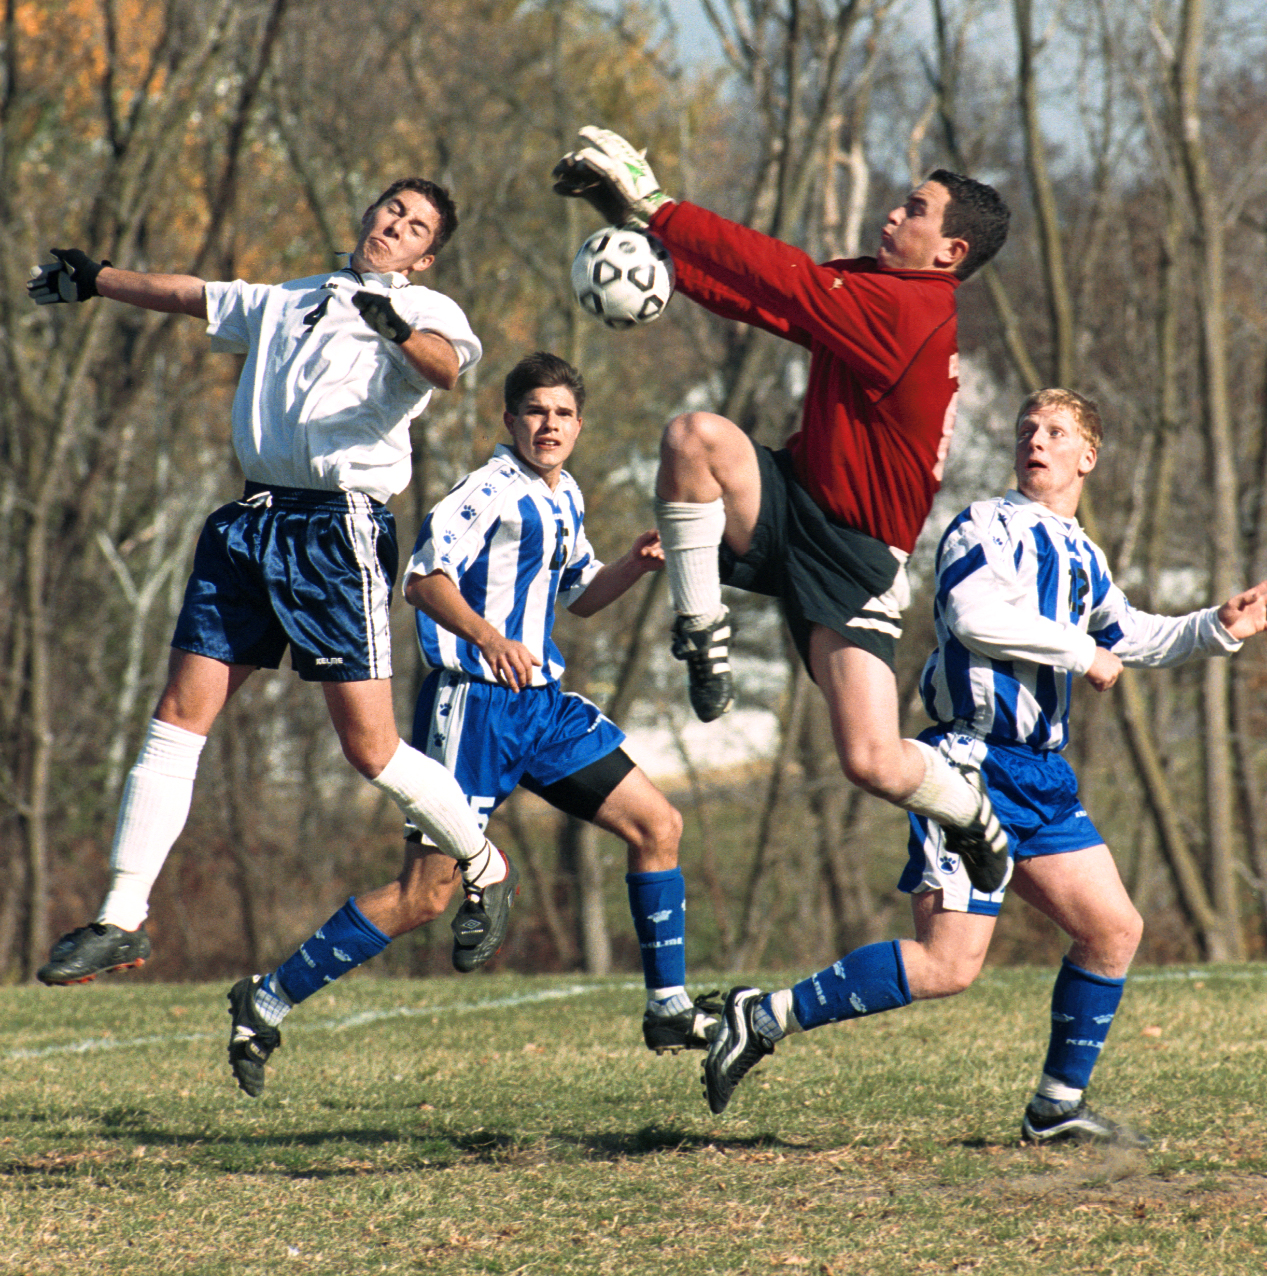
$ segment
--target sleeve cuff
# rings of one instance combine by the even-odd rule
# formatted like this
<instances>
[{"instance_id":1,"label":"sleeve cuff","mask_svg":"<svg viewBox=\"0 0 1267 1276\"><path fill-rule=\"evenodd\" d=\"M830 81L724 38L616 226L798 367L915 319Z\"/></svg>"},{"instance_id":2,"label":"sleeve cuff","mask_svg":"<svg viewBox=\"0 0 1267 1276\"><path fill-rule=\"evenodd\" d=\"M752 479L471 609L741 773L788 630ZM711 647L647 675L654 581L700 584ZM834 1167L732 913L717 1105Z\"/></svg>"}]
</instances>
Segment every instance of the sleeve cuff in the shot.
<instances>
[{"instance_id":1,"label":"sleeve cuff","mask_svg":"<svg viewBox=\"0 0 1267 1276\"><path fill-rule=\"evenodd\" d=\"M1077 649L1073 661L1070 666L1072 672L1078 676L1084 676L1091 667L1095 659L1099 646L1090 634L1080 633L1075 641Z\"/></svg>"}]
</instances>

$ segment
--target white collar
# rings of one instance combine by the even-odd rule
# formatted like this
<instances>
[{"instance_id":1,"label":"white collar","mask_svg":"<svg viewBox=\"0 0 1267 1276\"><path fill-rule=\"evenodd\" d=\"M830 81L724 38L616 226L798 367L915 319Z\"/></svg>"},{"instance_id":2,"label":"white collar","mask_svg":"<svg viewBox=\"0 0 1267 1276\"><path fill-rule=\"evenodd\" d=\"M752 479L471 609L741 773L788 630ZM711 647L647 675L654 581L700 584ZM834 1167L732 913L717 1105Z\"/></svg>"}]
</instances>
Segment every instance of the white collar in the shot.
<instances>
[{"instance_id":1,"label":"white collar","mask_svg":"<svg viewBox=\"0 0 1267 1276\"><path fill-rule=\"evenodd\" d=\"M1067 517L1059 514L1040 502L1027 497L1017 489L1009 489L1004 495L1003 499L1010 503L1020 506L1030 506L1039 517L1044 516L1056 520L1070 530L1076 529L1081 530L1076 517Z\"/></svg>"},{"instance_id":2,"label":"white collar","mask_svg":"<svg viewBox=\"0 0 1267 1276\"><path fill-rule=\"evenodd\" d=\"M508 460L516 466L526 479L538 482L544 486L553 500L557 496L558 488L566 480L570 481L571 477L566 470L560 471L560 483L553 490L543 477L524 462L511 445L503 443L495 444L494 458Z\"/></svg>"},{"instance_id":3,"label":"white collar","mask_svg":"<svg viewBox=\"0 0 1267 1276\"><path fill-rule=\"evenodd\" d=\"M389 288L398 288L410 286L410 281L407 275L395 271L384 273L368 271L356 271L351 264L351 254L345 254L349 261L342 269L363 282L368 281L377 282Z\"/></svg>"}]
</instances>

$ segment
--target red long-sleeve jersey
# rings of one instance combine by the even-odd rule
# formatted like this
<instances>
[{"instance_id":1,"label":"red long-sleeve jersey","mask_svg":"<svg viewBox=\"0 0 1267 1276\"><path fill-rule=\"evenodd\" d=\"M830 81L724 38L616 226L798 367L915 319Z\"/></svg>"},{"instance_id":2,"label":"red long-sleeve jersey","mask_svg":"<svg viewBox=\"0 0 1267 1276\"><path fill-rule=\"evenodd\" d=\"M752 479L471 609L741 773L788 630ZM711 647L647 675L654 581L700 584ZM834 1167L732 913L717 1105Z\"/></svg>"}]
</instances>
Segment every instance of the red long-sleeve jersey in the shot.
<instances>
[{"instance_id":1,"label":"red long-sleeve jersey","mask_svg":"<svg viewBox=\"0 0 1267 1276\"><path fill-rule=\"evenodd\" d=\"M871 257L817 264L803 252L689 203L671 203L660 208L649 226L674 257L679 291L718 315L760 327L806 347L812 355L800 429L788 442L800 482L833 518L909 553L913 549L938 487L954 423L958 380L956 276L940 271L881 271Z\"/></svg>"}]
</instances>

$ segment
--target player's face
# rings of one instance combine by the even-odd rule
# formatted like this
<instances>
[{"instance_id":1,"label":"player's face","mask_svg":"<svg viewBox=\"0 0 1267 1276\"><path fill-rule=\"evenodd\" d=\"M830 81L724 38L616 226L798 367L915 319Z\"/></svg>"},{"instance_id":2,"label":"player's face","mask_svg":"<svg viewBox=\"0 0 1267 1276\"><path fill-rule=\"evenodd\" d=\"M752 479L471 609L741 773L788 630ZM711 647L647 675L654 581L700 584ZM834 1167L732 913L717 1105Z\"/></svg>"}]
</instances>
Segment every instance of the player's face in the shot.
<instances>
[{"instance_id":1,"label":"player's face","mask_svg":"<svg viewBox=\"0 0 1267 1276\"><path fill-rule=\"evenodd\" d=\"M942 232L943 217L950 200L949 191L938 182L927 181L910 193L903 205L891 211L882 230L876 257L878 265L884 270L952 269L967 252L967 242L962 239L945 237Z\"/></svg>"},{"instance_id":2,"label":"player's face","mask_svg":"<svg viewBox=\"0 0 1267 1276\"><path fill-rule=\"evenodd\" d=\"M1019 491L1067 518L1075 515L1084 479L1094 467L1097 455L1095 447L1088 441L1071 409L1059 406L1047 406L1028 413L1017 426L1016 471Z\"/></svg>"},{"instance_id":3,"label":"player's face","mask_svg":"<svg viewBox=\"0 0 1267 1276\"><path fill-rule=\"evenodd\" d=\"M435 260L430 248L441 223L441 215L430 200L416 191L404 190L369 210L363 219L360 239L352 258L353 269L377 273L423 271Z\"/></svg>"},{"instance_id":4,"label":"player's face","mask_svg":"<svg viewBox=\"0 0 1267 1276\"><path fill-rule=\"evenodd\" d=\"M535 387L525 395L516 414L504 412L504 422L511 436L514 449L521 460L544 479L552 489L557 485L561 471L573 450L583 424L572 392L567 386Z\"/></svg>"}]
</instances>

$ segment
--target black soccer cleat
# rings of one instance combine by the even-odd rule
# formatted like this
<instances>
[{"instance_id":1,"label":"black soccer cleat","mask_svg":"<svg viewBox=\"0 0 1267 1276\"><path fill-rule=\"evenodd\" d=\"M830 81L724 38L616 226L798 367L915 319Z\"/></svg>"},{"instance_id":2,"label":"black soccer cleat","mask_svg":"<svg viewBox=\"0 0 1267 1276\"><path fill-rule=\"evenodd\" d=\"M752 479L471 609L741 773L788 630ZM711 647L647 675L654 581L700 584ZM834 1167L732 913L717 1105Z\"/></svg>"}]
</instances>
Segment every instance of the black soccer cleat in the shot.
<instances>
[{"instance_id":1,"label":"black soccer cleat","mask_svg":"<svg viewBox=\"0 0 1267 1276\"><path fill-rule=\"evenodd\" d=\"M724 1112L738 1083L762 1058L774 1052L775 1044L756 1029L752 1019L753 1010L764 994L760 989L748 987L734 987L727 997L720 1025L703 1064L703 1082L711 1111L717 1116Z\"/></svg>"},{"instance_id":2,"label":"black soccer cleat","mask_svg":"<svg viewBox=\"0 0 1267 1276\"><path fill-rule=\"evenodd\" d=\"M467 973L484 964L500 950L507 932L510 910L519 892L519 872L509 858L500 851L507 864L507 874L503 880L482 888L464 884L465 897L451 923L454 939L452 962L457 971Z\"/></svg>"},{"instance_id":3,"label":"black soccer cleat","mask_svg":"<svg viewBox=\"0 0 1267 1276\"><path fill-rule=\"evenodd\" d=\"M679 615L673 624L671 652L674 658L687 661L689 699L694 712L701 721L710 722L721 716L730 709L734 699L733 677L729 660L729 645L731 634L728 610L724 610L722 616L710 626L702 629L685 629L683 616Z\"/></svg>"},{"instance_id":4,"label":"black soccer cleat","mask_svg":"<svg viewBox=\"0 0 1267 1276\"><path fill-rule=\"evenodd\" d=\"M272 1052L281 1046L281 1036L278 1028L265 1022L259 1015L254 1002L254 991L264 977L255 974L238 981L227 994L232 1022L228 1051L230 1066L240 1088L251 1097L259 1097L265 1086L265 1065Z\"/></svg>"},{"instance_id":5,"label":"black soccer cleat","mask_svg":"<svg viewBox=\"0 0 1267 1276\"><path fill-rule=\"evenodd\" d=\"M1085 1100L1080 1100L1073 1110L1047 1115L1038 1114L1032 1103L1027 1107L1022 1124L1022 1141L1035 1144L1065 1142L1110 1144L1128 1149L1145 1149L1152 1145L1148 1137L1098 1114L1088 1107Z\"/></svg>"},{"instance_id":6,"label":"black soccer cleat","mask_svg":"<svg viewBox=\"0 0 1267 1276\"><path fill-rule=\"evenodd\" d=\"M941 824L946 849L959 856L972 886L979 892L991 894L1001 889L1009 879L1010 867L1008 838L995 813L984 781L977 767L958 763L952 763L978 791L980 800L977 812L970 824L963 827Z\"/></svg>"},{"instance_id":7,"label":"black soccer cleat","mask_svg":"<svg viewBox=\"0 0 1267 1276\"><path fill-rule=\"evenodd\" d=\"M134 931L125 931L112 924L95 922L67 933L51 949L49 961L38 970L37 977L45 985L65 985L88 982L102 973L142 966L150 955L151 945L143 925Z\"/></svg>"},{"instance_id":8,"label":"black soccer cleat","mask_svg":"<svg viewBox=\"0 0 1267 1276\"><path fill-rule=\"evenodd\" d=\"M718 989L696 997L691 1008L664 1016L647 1009L642 1022L645 1045L659 1055L676 1053L684 1049L708 1049L718 1030L723 1007Z\"/></svg>"}]
</instances>

